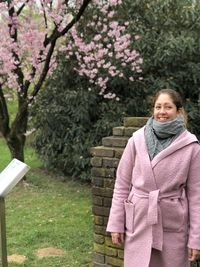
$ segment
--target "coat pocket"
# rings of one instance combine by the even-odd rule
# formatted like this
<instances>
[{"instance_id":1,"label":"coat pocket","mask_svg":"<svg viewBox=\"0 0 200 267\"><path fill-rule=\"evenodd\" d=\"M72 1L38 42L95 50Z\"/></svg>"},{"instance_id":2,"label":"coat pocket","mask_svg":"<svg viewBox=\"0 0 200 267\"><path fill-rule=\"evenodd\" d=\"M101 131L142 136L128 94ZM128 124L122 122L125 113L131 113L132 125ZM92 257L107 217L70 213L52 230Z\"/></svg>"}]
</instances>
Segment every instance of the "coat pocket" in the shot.
<instances>
[{"instance_id":1,"label":"coat pocket","mask_svg":"<svg viewBox=\"0 0 200 267\"><path fill-rule=\"evenodd\" d=\"M133 233L134 231L134 218L135 208L134 204L126 200L124 203L125 209L125 224L126 232L128 232Z\"/></svg>"},{"instance_id":2,"label":"coat pocket","mask_svg":"<svg viewBox=\"0 0 200 267\"><path fill-rule=\"evenodd\" d=\"M171 232L178 232L181 230L184 223L185 214L186 212L182 204L180 199L165 199L167 200L162 200L160 204L161 204L162 219L163 223L163 227L164 231Z\"/></svg>"}]
</instances>

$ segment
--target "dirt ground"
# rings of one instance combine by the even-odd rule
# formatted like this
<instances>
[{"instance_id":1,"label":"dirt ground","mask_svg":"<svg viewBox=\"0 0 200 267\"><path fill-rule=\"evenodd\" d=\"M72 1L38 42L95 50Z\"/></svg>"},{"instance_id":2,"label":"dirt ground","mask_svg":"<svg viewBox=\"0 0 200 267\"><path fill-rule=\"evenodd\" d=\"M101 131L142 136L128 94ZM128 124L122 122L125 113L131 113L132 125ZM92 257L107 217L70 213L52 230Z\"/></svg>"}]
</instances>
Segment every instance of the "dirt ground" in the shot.
<instances>
[{"instance_id":1,"label":"dirt ground","mask_svg":"<svg viewBox=\"0 0 200 267\"><path fill-rule=\"evenodd\" d=\"M52 247L49 247L45 248L41 248L37 250L36 250L34 254L40 259L44 257L50 257L50 256L54 257L59 256L63 256L65 255L65 251L64 250ZM23 255L20 255L15 254L8 256L8 262L15 262L20 264L24 262L26 259L27 258Z\"/></svg>"}]
</instances>

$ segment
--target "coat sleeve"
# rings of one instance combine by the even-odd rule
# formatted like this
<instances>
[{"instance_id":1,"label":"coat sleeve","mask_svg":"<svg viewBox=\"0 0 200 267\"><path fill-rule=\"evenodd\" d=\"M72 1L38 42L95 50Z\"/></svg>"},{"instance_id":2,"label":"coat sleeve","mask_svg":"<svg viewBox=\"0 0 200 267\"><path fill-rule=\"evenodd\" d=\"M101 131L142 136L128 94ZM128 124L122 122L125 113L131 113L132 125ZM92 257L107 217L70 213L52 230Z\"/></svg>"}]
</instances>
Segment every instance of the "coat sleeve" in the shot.
<instances>
[{"instance_id":1,"label":"coat sleeve","mask_svg":"<svg viewBox=\"0 0 200 267\"><path fill-rule=\"evenodd\" d=\"M188 246L189 248L198 249L200 250L200 145L196 143L195 150L191 159L189 173L187 183L187 195L188 199L189 215L189 233Z\"/></svg>"},{"instance_id":2,"label":"coat sleeve","mask_svg":"<svg viewBox=\"0 0 200 267\"><path fill-rule=\"evenodd\" d=\"M107 231L110 232L114 232L123 233L125 228L124 223L125 223L124 219L125 215L124 206L124 200L128 197L130 189L132 177L132 171L134 166L135 154L135 149L134 144L133 137L131 137L128 142L123 153L121 158L117 169L116 178L113 196L112 200L112 204L111 208L107 227Z\"/></svg>"}]
</instances>

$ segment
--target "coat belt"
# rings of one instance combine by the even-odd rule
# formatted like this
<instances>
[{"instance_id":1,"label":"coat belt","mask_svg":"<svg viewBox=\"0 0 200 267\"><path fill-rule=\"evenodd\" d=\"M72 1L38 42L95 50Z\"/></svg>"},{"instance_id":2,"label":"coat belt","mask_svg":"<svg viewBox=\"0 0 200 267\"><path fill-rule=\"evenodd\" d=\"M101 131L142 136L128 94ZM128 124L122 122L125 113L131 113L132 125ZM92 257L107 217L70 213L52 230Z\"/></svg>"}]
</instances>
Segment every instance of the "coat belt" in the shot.
<instances>
[{"instance_id":1,"label":"coat belt","mask_svg":"<svg viewBox=\"0 0 200 267\"><path fill-rule=\"evenodd\" d=\"M178 189L180 190L173 191L169 193L160 193L160 189L154 190L147 193L132 187L131 193L130 197L135 196L140 198L144 198L148 199L148 204L147 221L147 225L152 226L152 236L153 238L152 243L152 247L158 249L158 250L162 250L163 242L163 233L162 220L162 216L161 211L159 205L160 200L167 198L173 199L182 198L185 193L184 188Z\"/></svg>"}]
</instances>

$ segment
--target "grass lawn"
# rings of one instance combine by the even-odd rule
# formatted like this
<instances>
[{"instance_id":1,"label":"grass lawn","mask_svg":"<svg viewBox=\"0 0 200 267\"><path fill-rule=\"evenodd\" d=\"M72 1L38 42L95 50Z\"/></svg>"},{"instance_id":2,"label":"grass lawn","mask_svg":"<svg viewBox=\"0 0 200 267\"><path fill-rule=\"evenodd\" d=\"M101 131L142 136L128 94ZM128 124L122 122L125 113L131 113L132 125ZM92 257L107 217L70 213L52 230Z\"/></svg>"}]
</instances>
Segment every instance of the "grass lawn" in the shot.
<instances>
[{"instance_id":1,"label":"grass lawn","mask_svg":"<svg viewBox=\"0 0 200 267\"><path fill-rule=\"evenodd\" d=\"M47 173L42 167L34 152L31 148L27 148L25 153L26 163L32 167L28 173L26 182L18 184L6 198L6 212L7 234L7 247L9 256L14 254L26 256L26 260L22 264L9 262L9 267L15 267L19 266L30 267L87 267L92 266L92 239L93 235L92 224L91 199L91 193L90 186L69 180L68 182L62 182L59 178L52 174ZM40 259L36 254L36 250L50 247L61 249L64 255L60 256L46 256ZM9 153L2 139L0 139L0 171L9 163L10 159Z\"/></svg>"}]
</instances>

